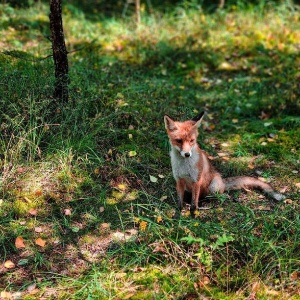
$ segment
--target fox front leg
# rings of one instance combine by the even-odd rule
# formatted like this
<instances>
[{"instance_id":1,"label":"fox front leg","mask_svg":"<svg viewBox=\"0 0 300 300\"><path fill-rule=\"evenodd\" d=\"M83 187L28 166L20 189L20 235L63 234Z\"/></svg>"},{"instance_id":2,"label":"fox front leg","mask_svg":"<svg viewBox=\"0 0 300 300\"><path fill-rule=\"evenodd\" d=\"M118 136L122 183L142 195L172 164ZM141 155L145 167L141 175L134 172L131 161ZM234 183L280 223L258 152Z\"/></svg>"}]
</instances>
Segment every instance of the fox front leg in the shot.
<instances>
[{"instance_id":1,"label":"fox front leg","mask_svg":"<svg viewBox=\"0 0 300 300\"><path fill-rule=\"evenodd\" d=\"M192 216L194 216L194 211L198 209L198 204L200 193L200 187L201 185L197 182L192 185L192 199L190 211Z\"/></svg>"},{"instance_id":2,"label":"fox front leg","mask_svg":"<svg viewBox=\"0 0 300 300\"><path fill-rule=\"evenodd\" d=\"M185 184L184 180L180 179L176 181L176 187L178 198L178 207L179 211L181 211L183 207L183 203L185 188Z\"/></svg>"}]
</instances>

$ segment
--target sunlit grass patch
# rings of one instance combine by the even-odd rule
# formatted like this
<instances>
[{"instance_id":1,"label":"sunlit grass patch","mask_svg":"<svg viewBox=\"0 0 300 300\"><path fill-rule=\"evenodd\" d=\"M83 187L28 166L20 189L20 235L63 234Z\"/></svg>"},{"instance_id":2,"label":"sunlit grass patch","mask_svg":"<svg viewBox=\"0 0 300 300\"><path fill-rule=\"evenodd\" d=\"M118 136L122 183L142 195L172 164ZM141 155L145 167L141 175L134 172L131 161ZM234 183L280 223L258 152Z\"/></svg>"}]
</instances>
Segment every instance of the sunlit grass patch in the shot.
<instances>
[{"instance_id":1,"label":"sunlit grass patch","mask_svg":"<svg viewBox=\"0 0 300 300\"><path fill-rule=\"evenodd\" d=\"M70 102L55 110L51 109L54 73L52 59L36 60L51 54L48 25L48 5L40 1L27 9L12 8L7 4L1 6L1 45L6 52L0 54L1 80L0 102L2 106L0 144L1 191L0 202L0 271L3 276L0 287L16 297L19 290L23 298L118 299L197 299L206 298L219 299L270 298L291 299L299 294L299 172L298 61L299 19L297 12L284 5L231 7L211 13L195 3L164 4L165 12L155 9L150 13L143 12L141 24L137 26L131 13L121 18L122 0L109 13L99 11L100 2L83 7L86 1L63 3L63 18L70 65ZM200 130L199 141L224 176L253 175L270 182L289 197L284 203L273 203L258 192L237 192L209 197L200 203L201 208L194 218L190 217L188 203L181 214L176 213L176 190L170 167L168 143L163 124L163 114L184 120L203 110L208 112Z\"/></svg>"}]
</instances>

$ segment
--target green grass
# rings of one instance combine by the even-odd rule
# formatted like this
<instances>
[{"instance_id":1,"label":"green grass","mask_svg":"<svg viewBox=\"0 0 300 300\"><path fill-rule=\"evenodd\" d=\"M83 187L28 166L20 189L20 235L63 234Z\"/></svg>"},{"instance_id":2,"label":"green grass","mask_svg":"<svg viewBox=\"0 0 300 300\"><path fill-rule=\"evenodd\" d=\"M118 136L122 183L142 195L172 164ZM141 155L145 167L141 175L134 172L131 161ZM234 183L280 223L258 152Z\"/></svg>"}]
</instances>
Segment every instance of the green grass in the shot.
<instances>
[{"instance_id":1,"label":"green grass","mask_svg":"<svg viewBox=\"0 0 300 300\"><path fill-rule=\"evenodd\" d=\"M251 296L260 299L299 299L300 288L299 215L299 145L300 141L299 72L298 46L300 35L298 8L261 1L259 5L227 4L226 10L213 12L190 1L168 5L164 8L153 3L153 12L143 11L141 23L137 28L130 8L125 18L120 17L124 4L118 1L115 7L71 1L63 5L64 26L70 65L70 103L53 110L54 69L50 50L47 3L39 2L27 8L16 8L2 3L0 7L1 36L0 75L1 130L0 135L0 266L2 298L19 295L23 299L200 299L244 299ZM208 111L198 142L214 159L214 163L224 176L249 175L264 177L278 189L284 189L289 200L284 203L273 203L254 192L239 192L207 198L202 204L204 208L192 219L186 209L178 220L173 218L176 206L176 194L168 153L168 142L163 123L164 113L184 121L203 109ZM17 249L14 242L18 236L24 239L25 248ZM5 268L4 263L10 260L16 265L13 269ZM43 248L35 243L40 238L47 242ZM157 178L157 182L150 181L150 176Z\"/></svg>"}]
</instances>

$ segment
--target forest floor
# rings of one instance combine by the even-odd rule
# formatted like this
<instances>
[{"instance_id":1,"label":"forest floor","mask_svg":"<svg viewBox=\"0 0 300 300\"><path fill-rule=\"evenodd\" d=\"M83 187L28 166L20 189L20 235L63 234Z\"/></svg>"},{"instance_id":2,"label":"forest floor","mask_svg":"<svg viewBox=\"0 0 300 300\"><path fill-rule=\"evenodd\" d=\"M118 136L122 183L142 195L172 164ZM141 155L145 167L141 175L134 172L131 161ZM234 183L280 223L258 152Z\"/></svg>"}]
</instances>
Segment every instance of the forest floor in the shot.
<instances>
[{"instance_id":1,"label":"forest floor","mask_svg":"<svg viewBox=\"0 0 300 300\"><path fill-rule=\"evenodd\" d=\"M1 105L0 158L0 299L300 299L300 167L300 100L300 25L299 8L285 5L231 6L210 13L189 0L164 9L153 7L151 12L142 6L142 21L138 26L130 8L122 17L123 1L116 1L115 14L102 10L95 4L82 5L87 1L67 1L63 5L64 28L70 67L70 101L62 105L53 100L54 72L49 35L49 7L41 1L28 8L14 8L7 4L0 4L0 48L0 101ZM178 120L187 120L205 109L207 115L200 130L199 144L210 156L213 163L224 176L248 175L258 177L270 183L288 198L278 204L255 191L243 191L209 197L201 202L199 212L192 219L187 205L179 218L174 218L176 207L176 191L169 158L169 146L163 122L164 113Z\"/></svg>"}]
</instances>

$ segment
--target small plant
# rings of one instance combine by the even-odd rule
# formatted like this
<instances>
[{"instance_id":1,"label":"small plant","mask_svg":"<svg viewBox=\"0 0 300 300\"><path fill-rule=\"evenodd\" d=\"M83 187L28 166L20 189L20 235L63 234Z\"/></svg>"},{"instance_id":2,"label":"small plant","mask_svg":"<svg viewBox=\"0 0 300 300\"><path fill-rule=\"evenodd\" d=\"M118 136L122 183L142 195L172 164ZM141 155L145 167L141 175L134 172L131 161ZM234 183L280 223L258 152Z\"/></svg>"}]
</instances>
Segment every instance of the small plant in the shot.
<instances>
[{"instance_id":1,"label":"small plant","mask_svg":"<svg viewBox=\"0 0 300 300\"><path fill-rule=\"evenodd\" d=\"M213 260L213 251L223 247L228 243L235 240L232 236L228 236L224 233L222 236L218 236L215 242L211 243L210 241L205 240L201 238L196 238L190 235L187 237L181 238L181 241L185 241L188 245L197 244L199 248L196 254L195 254L199 259L201 263L210 268Z\"/></svg>"}]
</instances>

